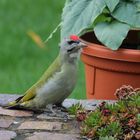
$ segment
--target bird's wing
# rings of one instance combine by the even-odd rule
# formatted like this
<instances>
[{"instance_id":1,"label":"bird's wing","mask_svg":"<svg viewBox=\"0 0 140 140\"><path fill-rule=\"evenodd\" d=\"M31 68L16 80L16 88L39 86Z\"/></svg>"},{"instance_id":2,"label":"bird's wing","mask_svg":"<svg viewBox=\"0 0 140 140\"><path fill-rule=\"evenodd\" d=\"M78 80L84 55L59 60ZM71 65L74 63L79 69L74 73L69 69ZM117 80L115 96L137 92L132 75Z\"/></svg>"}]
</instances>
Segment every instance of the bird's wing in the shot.
<instances>
[{"instance_id":1,"label":"bird's wing","mask_svg":"<svg viewBox=\"0 0 140 140\"><path fill-rule=\"evenodd\" d=\"M32 99L36 96L37 92L36 94L36 89L40 88L44 83L46 83L49 78L52 77L53 74L59 71L60 71L61 67L60 54L49 67L37 82L30 88L25 92L25 95L17 102L22 102L20 103L31 100Z\"/></svg>"},{"instance_id":2,"label":"bird's wing","mask_svg":"<svg viewBox=\"0 0 140 140\"><path fill-rule=\"evenodd\" d=\"M40 88L44 83L46 83L49 78L53 76L53 74L59 71L60 71L61 67L60 54L49 67L39 80L30 88L24 93L26 94L18 98L14 101L8 103L5 107L8 108L20 108L20 104L27 101L31 100L35 97L37 93L36 94L36 89Z\"/></svg>"}]
</instances>

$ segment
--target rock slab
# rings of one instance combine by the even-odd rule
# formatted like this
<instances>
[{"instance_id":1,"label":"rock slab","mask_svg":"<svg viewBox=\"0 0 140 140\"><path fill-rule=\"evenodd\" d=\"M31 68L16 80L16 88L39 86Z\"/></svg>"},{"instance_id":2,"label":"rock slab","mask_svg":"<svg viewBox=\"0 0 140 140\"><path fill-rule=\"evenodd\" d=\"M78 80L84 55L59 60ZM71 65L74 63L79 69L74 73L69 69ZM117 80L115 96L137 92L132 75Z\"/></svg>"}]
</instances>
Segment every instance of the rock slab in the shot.
<instances>
[{"instance_id":1,"label":"rock slab","mask_svg":"<svg viewBox=\"0 0 140 140\"><path fill-rule=\"evenodd\" d=\"M53 133L45 132L40 132L38 133L34 133L33 136L26 138L26 140L78 140L77 136L76 135L64 134Z\"/></svg>"},{"instance_id":2,"label":"rock slab","mask_svg":"<svg viewBox=\"0 0 140 140\"><path fill-rule=\"evenodd\" d=\"M13 119L9 119L5 118L6 119L3 118L1 119L0 120L0 128L7 128L15 121Z\"/></svg>"},{"instance_id":3,"label":"rock slab","mask_svg":"<svg viewBox=\"0 0 140 140\"><path fill-rule=\"evenodd\" d=\"M54 122L40 121L27 121L23 123L18 127L19 131L20 129L33 130L51 130L49 131L56 130L62 130L63 128L63 126L64 124L60 122Z\"/></svg>"},{"instance_id":4,"label":"rock slab","mask_svg":"<svg viewBox=\"0 0 140 140\"><path fill-rule=\"evenodd\" d=\"M7 109L0 107L0 115L4 115L16 117L29 117L33 115L34 114L30 111L14 110Z\"/></svg>"},{"instance_id":5,"label":"rock slab","mask_svg":"<svg viewBox=\"0 0 140 140\"><path fill-rule=\"evenodd\" d=\"M0 130L0 140L10 140L14 139L17 135L14 131L2 130Z\"/></svg>"}]
</instances>

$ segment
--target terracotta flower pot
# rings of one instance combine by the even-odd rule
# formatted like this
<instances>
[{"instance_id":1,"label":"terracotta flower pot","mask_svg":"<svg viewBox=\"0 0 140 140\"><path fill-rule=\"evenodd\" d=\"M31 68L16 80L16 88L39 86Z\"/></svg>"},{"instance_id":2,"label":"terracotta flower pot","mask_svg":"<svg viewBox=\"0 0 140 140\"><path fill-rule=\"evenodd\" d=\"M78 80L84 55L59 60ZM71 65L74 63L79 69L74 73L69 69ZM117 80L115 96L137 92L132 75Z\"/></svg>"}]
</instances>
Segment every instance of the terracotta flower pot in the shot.
<instances>
[{"instance_id":1,"label":"terracotta flower pot","mask_svg":"<svg viewBox=\"0 0 140 140\"><path fill-rule=\"evenodd\" d=\"M97 39L94 34L90 32L86 34L81 37L88 45L88 47L83 50L81 58L82 60L85 64L86 84L86 88L87 96L88 99L106 99L104 100L116 99L114 95L116 89L125 84L126 85L131 85L135 88L140 87L140 50L128 49L122 49L122 48L116 51L113 51L102 45L101 44ZM127 46L127 48L130 47L135 46L140 44L140 42L139 31L133 30L128 33L128 37L124 40L122 47Z\"/></svg>"}]
</instances>

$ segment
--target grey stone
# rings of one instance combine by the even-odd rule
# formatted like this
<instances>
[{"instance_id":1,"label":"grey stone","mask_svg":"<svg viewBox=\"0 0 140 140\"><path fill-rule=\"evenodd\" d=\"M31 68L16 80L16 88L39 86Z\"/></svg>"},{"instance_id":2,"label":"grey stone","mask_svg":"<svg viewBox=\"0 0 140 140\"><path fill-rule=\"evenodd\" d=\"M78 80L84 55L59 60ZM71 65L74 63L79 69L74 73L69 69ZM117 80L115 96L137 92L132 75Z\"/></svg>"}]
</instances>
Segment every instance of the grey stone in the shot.
<instances>
[{"instance_id":1,"label":"grey stone","mask_svg":"<svg viewBox=\"0 0 140 140\"><path fill-rule=\"evenodd\" d=\"M18 128L20 131L20 129L29 130L33 129L34 130L51 130L49 131L55 130L59 130L63 129L63 126L64 124L60 122L55 122L41 121L25 121L27 122L23 122Z\"/></svg>"},{"instance_id":2,"label":"grey stone","mask_svg":"<svg viewBox=\"0 0 140 140\"><path fill-rule=\"evenodd\" d=\"M4 115L18 117L28 117L33 115L34 114L30 111L14 110L7 109L0 107L0 115Z\"/></svg>"},{"instance_id":3,"label":"grey stone","mask_svg":"<svg viewBox=\"0 0 140 140\"><path fill-rule=\"evenodd\" d=\"M73 104L81 103L83 106L84 107L88 110L94 110L97 105L103 101L105 101L105 100L98 100L92 99L94 100L90 99L92 100L83 100L69 99L65 99L63 103L63 106L67 108L71 107ZM14 95L8 94L0 94L0 105L5 105L6 104L10 101L12 101L19 97L21 95L12 94ZM105 102L112 103L116 101L114 100L106 100L107 101Z\"/></svg>"},{"instance_id":4,"label":"grey stone","mask_svg":"<svg viewBox=\"0 0 140 140\"><path fill-rule=\"evenodd\" d=\"M37 133L38 132L34 133L34 135L30 137L26 138L26 140L78 140L76 135L66 134L51 133L47 132L41 132Z\"/></svg>"},{"instance_id":5,"label":"grey stone","mask_svg":"<svg viewBox=\"0 0 140 140\"><path fill-rule=\"evenodd\" d=\"M113 100L94 100L96 99L92 100L93 99L89 100L83 100L69 99L65 99L63 103L63 106L66 108L68 108L72 106L73 105L77 104L78 103L82 104L83 107L87 110L94 110L96 107L97 106L102 102L105 101L109 103L113 103L117 101Z\"/></svg>"},{"instance_id":6,"label":"grey stone","mask_svg":"<svg viewBox=\"0 0 140 140\"><path fill-rule=\"evenodd\" d=\"M15 121L13 119L9 119L5 118L6 119L1 118L3 119L0 119L0 128L7 128Z\"/></svg>"},{"instance_id":7,"label":"grey stone","mask_svg":"<svg viewBox=\"0 0 140 140\"><path fill-rule=\"evenodd\" d=\"M72 117L65 112L62 112L61 109L56 108L56 116L51 115L51 113L45 111L42 115L34 114L30 111L16 110L11 110L0 107L0 128L3 129L9 129L14 130L18 132L18 136L16 138L16 133L13 131L1 130L0 133L0 140L20 139L23 138L27 137L26 140L75 140L79 139L78 136L80 132L80 123L78 122ZM81 100L71 99L67 99L63 102L63 106L67 108L71 107L74 104L80 103L85 109L89 110L93 110L104 100ZM19 95L0 94L0 105L4 105L11 101L12 101L19 97ZM107 100L108 103L113 103L116 101L109 101ZM43 132L45 131L50 131L48 132ZM66 133L64 134L61 133Z\"/></svg>"},{"instance_id":8,"label":"grey stone","mask_svg":"<svg viewBox=\"0 0 140 140\"><path fill-rule=\"evenodd\" d=\"M41 114L37 116L38 119L49 120L64 120L64 118L60 117L55 117L49 116L46 114Z\"/></svg>"},{"instance_id":9,"label":"grey stone","mask_svg":"<svg viewBox=\"0 0 140 140\"><path fill-rule=\"evenodd\" d=\"M20 97L20 95L12 94L0 94L0 106L3 106L7 104L8 102L13 101L19 97Z\"/></svg>"},{"instance_id":10,"label":"grey stone","mask_svg":"<svg viewBox=\"0 0 140 140\"><path fill-rule=\"evenodd\" d=\"M17 135L14 131L2 130L0 130L0 140L9 140L14 139Z\"/></svg>"}]
</instances>

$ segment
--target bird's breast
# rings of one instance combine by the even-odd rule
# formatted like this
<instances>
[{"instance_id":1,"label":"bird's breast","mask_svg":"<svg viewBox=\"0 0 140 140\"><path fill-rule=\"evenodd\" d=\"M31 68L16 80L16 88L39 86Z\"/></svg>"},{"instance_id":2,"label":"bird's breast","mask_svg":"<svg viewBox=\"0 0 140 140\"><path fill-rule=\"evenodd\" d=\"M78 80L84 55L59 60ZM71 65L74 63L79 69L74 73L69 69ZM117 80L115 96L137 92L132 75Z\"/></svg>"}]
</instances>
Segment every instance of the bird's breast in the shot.
<instances>
[{"instance_id":1,"label":"bird's breast","mask_svg":"<svg viewBox=\"0 0 140 140\"><path fill-rule=\"evenodd\" d=\"M73 90L76 84L77 78L77 66L73 65L69 64L71 65L62 65L61 70L62 71L56 72L50 79L49 78L47 82L42 85L43 86L39 88L37 92L40 94L37 94L38 96L43 97L45 98L46 96L46 100L49 104L49 102L53 103L51 102L57 102L57 100L62 100L62 99L67 97Z\"/></svg>"}]
</instances>

